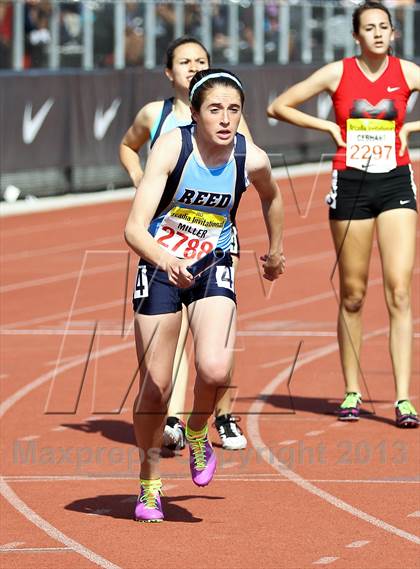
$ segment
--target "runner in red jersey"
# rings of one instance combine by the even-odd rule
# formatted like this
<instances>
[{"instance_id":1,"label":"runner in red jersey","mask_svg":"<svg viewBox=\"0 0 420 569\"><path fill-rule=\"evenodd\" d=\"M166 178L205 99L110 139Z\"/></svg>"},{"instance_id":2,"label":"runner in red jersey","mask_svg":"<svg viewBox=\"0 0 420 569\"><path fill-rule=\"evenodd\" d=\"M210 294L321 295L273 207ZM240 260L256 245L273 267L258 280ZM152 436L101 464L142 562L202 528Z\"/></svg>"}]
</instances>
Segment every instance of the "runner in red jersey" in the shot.
<instances>
[{"instance_id":1,"label":"runner in red jersey","mask_svg":"<svg viewBox=\"0 0 420 569\"><path fill-rule=\"evenodd\" d=\"M420 121L404 123L408 99L412 91L420 91L420 68L413 63L389 55L394 30L390 13L382 4L368 1L359 6L353 13L353 36L360 49L360 55L326 65L276 98L268 109L268 115L300 126L328 132L338 146L333 161L332 188L326 199L329 208L330 226L337 255L340 278L340 306L338 320L338 339L346 390L345 398L339 409L339 420L358 420L360 407L359 366L362 337L362 309L366 294L370 258L375 229L381 256L385 297L390 319L390 349L396 388L396 425L402 427L416 427L420 424L417 414L409 399L411 372L413 329L410 290L415 257L416 215L416 191L406 142L411 133L420 130ZM337 122L320 119L295 108L322 91L331 94Z\"/></svg>"},{"instance_id":2,"label":"runner in red jersey","mask_svg":"<svg viewBox=\"0 0 420 569\"><path fill-rule=\"evenodd\" d=\"M362 65L357 57L347 58L342 61L343 70L340 82L332 97L335 111L336 121L339 126L343 140L347 139L347 122L349 118L395 121L395 150L390 151L386 150L381 158L380 152L373 153L362 149L363 142L350 149L350 159L353 163L353 167L358 168L356 161L365 154L372 154L368 171L381 170L381 165L376 162L389 161L389 165L394 167L409 164L408 149L400 156L401 144L399 134L405 118L407 103L412 91L408 85L399 59L389 55L386 59L385 68L379 77L372 81L363 69ZM340 147L333 161L334 169L346 169L346 151L345 147ZM367 143L368 148L376 145Z\"/></svg>"}]
</instances>

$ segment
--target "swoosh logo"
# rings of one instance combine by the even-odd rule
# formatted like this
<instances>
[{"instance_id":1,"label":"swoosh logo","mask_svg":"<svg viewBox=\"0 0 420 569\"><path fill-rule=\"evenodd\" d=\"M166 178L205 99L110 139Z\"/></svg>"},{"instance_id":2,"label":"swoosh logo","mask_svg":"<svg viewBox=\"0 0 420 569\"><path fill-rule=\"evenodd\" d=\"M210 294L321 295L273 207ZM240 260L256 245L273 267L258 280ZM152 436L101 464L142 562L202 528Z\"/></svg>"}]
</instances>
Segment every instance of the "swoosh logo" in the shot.
<instances>
[{"instance_id":1,"label":"swoosh logo","mask_svg":"<svg viewBox=\"0 0 420 569\"><path fill-rule=\"evenodd\" d=\"M25 144L31 144L36 137L46 117L54 103L54 99L49 97L42 106L32 118L32 103L27 103L25 106L23 118L22 132L23 140Z\"/></svg>"},{"instance_id":2,"label":"swoosh logo","mask_svg":"<svg viewBox=\"0 0 420 569\"><path fill-rule=\"evenodd\" d=\"M408 203L412 200L408 199L410 200L400 200L400 204L403 205L409 204Z\"/></svg>"},{"instance_id":3,"label":"swoosh logo","mask_svg":"<svg viewBox=\"0 0 420 569\"><path fill-rule=\"evenodd\" d=\"M390 87L388 86L387 88L387 92L391 93L400 89L399 85L398 87Z\"/></svg>"},{"instance_id":4,"label":"swoosh logo","mask_svg":"<svg viewBox=\"0 0 420 569\"><path fill-rule=\"evenodd\" d=\"M110 107L104 112L102 106L98 107L95 112L94 125L94 135L95 139L99 141L103 139L110 125L114 119L121 103L121 98L115 98Z\"/></svg>"}]
</instances>

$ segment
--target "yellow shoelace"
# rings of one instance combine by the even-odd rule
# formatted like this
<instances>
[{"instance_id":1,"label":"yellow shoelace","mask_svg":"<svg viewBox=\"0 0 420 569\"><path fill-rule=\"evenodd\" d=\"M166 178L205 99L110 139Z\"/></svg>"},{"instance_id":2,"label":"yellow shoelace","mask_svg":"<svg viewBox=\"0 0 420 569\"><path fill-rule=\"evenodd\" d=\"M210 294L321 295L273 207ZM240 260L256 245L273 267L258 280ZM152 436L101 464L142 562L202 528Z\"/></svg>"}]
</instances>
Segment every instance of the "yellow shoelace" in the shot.
<instances>
[{"instance_id":1,"label":"yellow shoelace","mask_svg":"<svg viewBox=\"0 0 420 569\"><path fill-rule=\"evenodd\" d=\"M340 407L343 409L353 408L357 407L357 405L361 403L361 398L359 394L354 392L355 393L351 392L352 393L347 393L345 398L343 402Z\"/></svg>"},{"instance_id":2,"label":"yellow shoelace","mask_svg":"<svg viewBox=\"0 0 420 569\"><path fill-rule=\"evenodd\" d=\"M193 453L193 457L196 470L203 470L206 466L206 459L205 455L206 441L207 437L195 439L187 439L190 445Z\"/></svg>"},{"instance_id":3,"label":"yellow shoelace","mask_svg":"<svg viewBox=\"0 0 420 569\"><path fill-rule=\"evenodd\" d=\"M406 400L404 400L397 404L397 407L402 415L417 415L416 409L413 406L410 401Z\"/></svg>"},{"instance_id":4,"label":"yellow shoelace","mask_svg":"<svg viewBox=\"0 0 420 569\"><path fill-rule=\"evenodd\" d=\"M139 500L144 504L146 508L153 509L157 508L157 496L163 496L162 485L161 480L151 480L146 482L142 480L141 485L144 493L140 492Z\"/></svg>"}]
</instances>

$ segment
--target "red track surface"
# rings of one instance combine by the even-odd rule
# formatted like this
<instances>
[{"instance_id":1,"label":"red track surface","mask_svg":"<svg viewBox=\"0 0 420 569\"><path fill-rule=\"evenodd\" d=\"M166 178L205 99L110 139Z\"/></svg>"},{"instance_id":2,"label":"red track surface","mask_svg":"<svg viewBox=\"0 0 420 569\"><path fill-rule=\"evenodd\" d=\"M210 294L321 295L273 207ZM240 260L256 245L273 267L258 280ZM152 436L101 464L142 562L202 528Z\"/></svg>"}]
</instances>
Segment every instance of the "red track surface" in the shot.
<instances>
[{"instance_id":1,"label":"red track surface","mask_svg":"<svg viewBox=\"0 0 420 569\"><path fill-rule=\"evenodd\" d=\"M123 401L136 370L131 322L130 297L136 260L131 254L125 314L127 251L122 235L129 203L119 202L2 219L2 284L1 389L2 501L0 563L4 568L77 567L180 569L196 567L298 569L321 566L384 569L419 566L419 432L397 430L393 423L393 381L387 347L387 322L376 247L371 264L370 284L365 313L365 339L362 366L372 400L364 392L365 411L376 410L355 424L339 424L332 413L344 393L335 337L336 299L330 279L334 258L323 199L329 176L321 177L306 218L298 215L287 181L280 182L286 205L285 250L289 268L268 296L268 285L259 278L255 257L264 252L266 240L255 192L249 191L240 210L239 226L243 253L238 277L239 331L235 374L236 408L249 441L248 450L231 453L217 449L219 464L217 476L209 487L198 490L189 479L186 451L162 460L166 494L164 501L166 523L157 525L136 524L131 520L137 489L138 468L130 419L134 388ZM416 270L413 287L416 340L412 390L415 404L419 407L419 274ZM303 211L311 191L312 178L294 179ZM303 343L290 385L295 413L291 412L287 383L300 339ZM96 333L76 413L70 413L77 400L95 325Z\"/></svg>"}]
</instances>

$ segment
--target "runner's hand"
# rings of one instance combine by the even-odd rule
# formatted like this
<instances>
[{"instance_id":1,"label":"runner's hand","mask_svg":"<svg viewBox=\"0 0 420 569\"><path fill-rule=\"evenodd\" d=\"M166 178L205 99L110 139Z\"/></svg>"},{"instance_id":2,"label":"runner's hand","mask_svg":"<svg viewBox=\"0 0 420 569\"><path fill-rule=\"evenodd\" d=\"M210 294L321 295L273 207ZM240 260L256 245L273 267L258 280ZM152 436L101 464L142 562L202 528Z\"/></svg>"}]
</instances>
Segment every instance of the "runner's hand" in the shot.
<instances>
[{"instance_id":1,"label":"runner's hand","mask_svg":"<svg viewBox=\"0 0 420 569\"><path fill-rule=\"evenodd\" d=\"M190 262L175 258L168 261L166 269L168 276L169 282L179 288L187 288L193 284L194 279L191 274L187 271L186 267L190 264Z\"/></svg>"},{"instance_id":2,"label":"runner's hand","mask_svg":"<svg viewBox=\"0 0 420 569\"><path fill-rule=\"evenodd\" d=\"M268 280L273 281L277 279L280 275L284 273L285 269L285 258L283 253L276 253L274 254L268 254L260 256L260 260L264 261L263 266L264 274L263 272L263 277Z\"/></svg>"},{"instance_id":3,"label":"runner's hand","mask_svg":"<svg viewBox=\"0 0 420 569\"><path fill-rule=\"evenodd\" d=\"M407 125L403 125L400 130L399 132L399 136L401 144L401 146L399 152L399 157L403 156L407 148L408 141L408 137L409 133L408 133L406 128L404 127Z\"/></svg>"},{"instance_id":4,"label":"runner's hand","mask_svg":"<svg viewBox=\"0 0 420 569\"><path fill-rule=\"evenodd\" d=\"M339 148L340 147L346 147L346 144L342 137L340 127L335 123L331 121L328 121L328 127L329 125L328 131Z\"/></svg>"}]
</instances>

